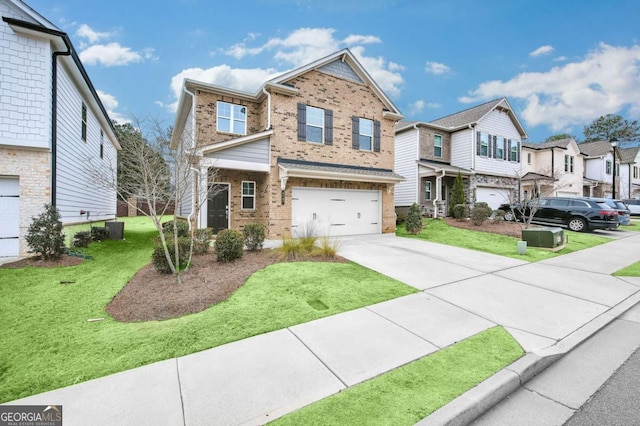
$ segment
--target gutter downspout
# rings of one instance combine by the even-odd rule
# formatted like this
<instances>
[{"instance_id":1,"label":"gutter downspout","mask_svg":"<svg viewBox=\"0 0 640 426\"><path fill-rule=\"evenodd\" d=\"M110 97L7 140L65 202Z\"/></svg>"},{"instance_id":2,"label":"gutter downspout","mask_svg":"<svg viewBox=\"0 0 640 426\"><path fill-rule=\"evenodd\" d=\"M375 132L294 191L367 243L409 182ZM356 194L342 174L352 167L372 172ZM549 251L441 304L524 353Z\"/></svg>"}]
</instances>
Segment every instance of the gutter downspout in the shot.
<instances>
[{"instance_id":1,"label":"gutter downspout","mask_svg":"<svg viewBox=\"0 0 640 426\"><path fill-rule=\"evenodd\" d=\"M421 167L417 164L416 164L417 170L416 169L417 174L416 195L416 200L420 205L421 197L421 180L419 172ZM414 123L413 127L416 131L416 163L420 161L419 149L420 151L420 131L418 127L418 123Z\"/></svg>"},{"instance_id":2,"label":"gutter downspout","mask_svg":"<svg viewBox=\"0 0 640 426\"><path fill-rule=\"evenodd\" d=\"M61 37L67 49L66 51L54 51L52 54L52 84L51 115L51 191L50 195L51 199L51 204L55 209L56 205L57 191L57 60L58 56L70 56L72 52L71 47L65 37Z\"/></svg>"},{"instance_id":3,"label":"gutter downspout","mask_svg":"<svg viewBox=\"0 0 640 426\"><path fill-rule=\"evenodd\" d=\"M196 125L195 116L195 93L188 90L185 84L183 84L183 91L191 96L192 102L191 110L192 114L191 121L191 134L192 148L195 148L196 144L195 136L196 132L195 125ZM190 170L195 173L194 180L195 182L194 189L192 192L192 199L194 194L199 194L198 187L199 183L200 172L191 166ZM193 215L197 209L197 204L196 204L199 200L199 195L198 195L192 206L193 207L187 218L189 226L189 231L191 231L192 223L192 219ZM196 224L196 228L198 228L200 223L200 218L199 216ZM182 200L176 200L176 205L177 207L177 202Z\"/></svg>"},{"instance_id":4,"label":"gutter downspout","mask_svg":"<svg viewBox=\"0 0 640 426\"><path fill-rule=\"evenodd\" d=\"M265 130L267 130L271 129L271 94L263 86L262 91L267 97L267 126Z\"/></svg>"}]
</instances>

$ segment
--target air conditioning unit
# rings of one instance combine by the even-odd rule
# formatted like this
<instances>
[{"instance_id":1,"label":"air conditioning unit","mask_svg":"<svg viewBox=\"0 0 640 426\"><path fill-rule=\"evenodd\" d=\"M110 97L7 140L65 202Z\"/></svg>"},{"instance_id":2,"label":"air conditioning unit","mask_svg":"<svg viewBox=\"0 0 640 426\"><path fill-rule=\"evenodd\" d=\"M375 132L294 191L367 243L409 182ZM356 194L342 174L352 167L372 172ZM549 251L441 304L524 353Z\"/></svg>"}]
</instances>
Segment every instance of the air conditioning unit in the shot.
<instances>
[{"instance_id":1,"label":"air conditioning unit","mask_svg":"<svg viewBox=\"0 0 640 426\"><path fill-rule=\"evenodd\" d=\"M562 228L548 227L543 227L539 228L522 229L522 240L527 242L527 247L556 248L561 247L564 243L564 233Z\"/></svg>"}]
</instances>

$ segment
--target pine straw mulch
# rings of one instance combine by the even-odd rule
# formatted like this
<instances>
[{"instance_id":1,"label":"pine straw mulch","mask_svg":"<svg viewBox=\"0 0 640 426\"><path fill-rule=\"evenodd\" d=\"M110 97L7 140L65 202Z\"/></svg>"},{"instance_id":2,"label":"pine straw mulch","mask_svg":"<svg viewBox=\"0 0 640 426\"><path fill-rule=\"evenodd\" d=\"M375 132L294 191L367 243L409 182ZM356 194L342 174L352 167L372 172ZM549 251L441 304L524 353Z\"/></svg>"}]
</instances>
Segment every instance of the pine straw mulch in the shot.
<instances>
[{"instance_id":1,"label":"pine straw mulch","mask_svg":"<svg viewBox=\"0 0 640 426\"><path fill-rule=\"evenodd\" d=\"M27 266L47 268L70 266L74 266L81 263L85 260L80 257L71 256L64 254L57 261L46 261L37 256L23 259L13 262L0 265L0 268L15 269L23 268Z\"/></svg>"},{"instance_id":2,"label":"pine straw mulch","mask_svg":"<svg viewBox=\"0 0 640 426\"><path fill-rule=\"evenodd\" d=\"M499 234L512 237L521 238L521 233L523 226L521 223L501 220L496 221L489 219L485 221L482 225L476 225L470 220L459 221L452 218L445 218L444 220L449 226L466 229L477 231Z\"/></svg>"}]
</instances>

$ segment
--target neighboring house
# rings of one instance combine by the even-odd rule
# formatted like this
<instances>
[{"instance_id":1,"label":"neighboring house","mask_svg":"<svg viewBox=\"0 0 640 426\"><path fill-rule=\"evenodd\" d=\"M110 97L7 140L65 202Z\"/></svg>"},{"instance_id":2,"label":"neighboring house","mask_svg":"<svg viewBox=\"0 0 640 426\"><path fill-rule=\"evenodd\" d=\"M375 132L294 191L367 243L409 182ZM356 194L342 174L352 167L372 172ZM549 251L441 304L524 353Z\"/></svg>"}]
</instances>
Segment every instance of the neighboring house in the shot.
<instances>
[{"instance_id":1,"label":"neighboring house","mask_svg":"<svg viewBox=\"0 0 640 426\"><path fill-rule=\"evenodd\" d=\"M65 224L115 217L116 195L115 190L105 189L90 182L88 160L92 157L97 167L115 171L119 146L112 124L67 35L20 0L0 0L0 89L0 256L28 255L24 236L33 216L40 214L45 203L51 203L58 208Z\"/></svg>"},{"instance_id":2,"label":"neighboring house","mask_svg":"<svg viewBox=\"0 0 640 426\"><path fill-rule=\"evenodd\" d=\"M584 168L583 195L593 197L611 197L613 193L612 188L614 168L618 174L618 164L614 164L613 149L611 145L608 141L594 141L577 144L579 149L584 158Z\"/></svg>"},{"instance_id":3,"label":"neighboring house","mask_svg":"<svg viewBox=\"0 0 640 426\"><path fill-rule=\"evenodd\" d=\"M619 149L619 170L620 182L618 188L619 190L616 196L619 199L640 198L640 175L639 171L640 157L640 147L636 146L636 147L625 148Z\"/></svg>"},{"instance_id":4,"label":"neighboring house","mask_svg":"<svg viewBox=\"0 0 640 426\"><path fill-rule=\"evenodd\" d=\"M265 224L269 239L308 234L335 236L339 235L395 232L394 185L403 179L394 172L394 125L403 116L347 48L314 62L269 80L254 94L186 79L178 106L171 148L188 150L193 164L194 183L186 200L179 206L177 214L194 220L199 228L210 227L216 232L228 228L241 230L246 223L256 222ZM217 184L215 194L204 199L203 192L213 183ZM198 203L202 207L196 215Z\"/></svg>"},{"instance_id":5,"label":"neighboring house","mask_svg":"<svg viewBox=\"0 0 640 426\"><path fill-rule=\"evenodd\" d=\"M464 180L467 203L486 202L493 210L503 203L517 198L518 183L520 175L521 142L527 135L506 98L500 98L430 122L404 121L398 124L395 133L396 154L395 171L407 179L396 186L395 203L397 212L404 213L412 203L418 203L425 214L436 216L446 215L448 211L447 201L450 197L454 179L459 172Z\"/></svg>"},{"instance_id":6,"label":"neighboring house","mask_svg":"<svg viewBox=\"0 0 640 426\"><path fill-rule=\"evenodd\" d=\"M522 175L520 191L523 199L533 198L539 196L583 196L584 160L577 143L572 137L564 139L539 143L524 143L522 150Z\"/></svg>"}]
</instances>

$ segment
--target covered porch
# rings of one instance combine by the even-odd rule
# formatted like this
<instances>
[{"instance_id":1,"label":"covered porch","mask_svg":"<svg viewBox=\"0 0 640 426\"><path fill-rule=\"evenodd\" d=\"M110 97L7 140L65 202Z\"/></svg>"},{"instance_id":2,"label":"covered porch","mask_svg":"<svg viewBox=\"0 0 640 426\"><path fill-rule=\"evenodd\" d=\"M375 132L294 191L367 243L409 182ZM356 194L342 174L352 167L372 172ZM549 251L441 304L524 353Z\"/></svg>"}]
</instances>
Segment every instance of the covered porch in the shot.
<instances>
[{"instance_id":1,"label":"covered porch","mask_svg":"<svg viewBox=\"0 0 640 426\"><path fill-rule=\"evenodd\" d=\"M475 174L473 171L441 163L430 161L422 160L418 161L419 191L419 204L424 215L429 216L434 218L447 216L449 206L448 205L454 181L458 174L462 175L465 191L465 199L470 201L469 180Z\"/></svg>"}]
</instances>

